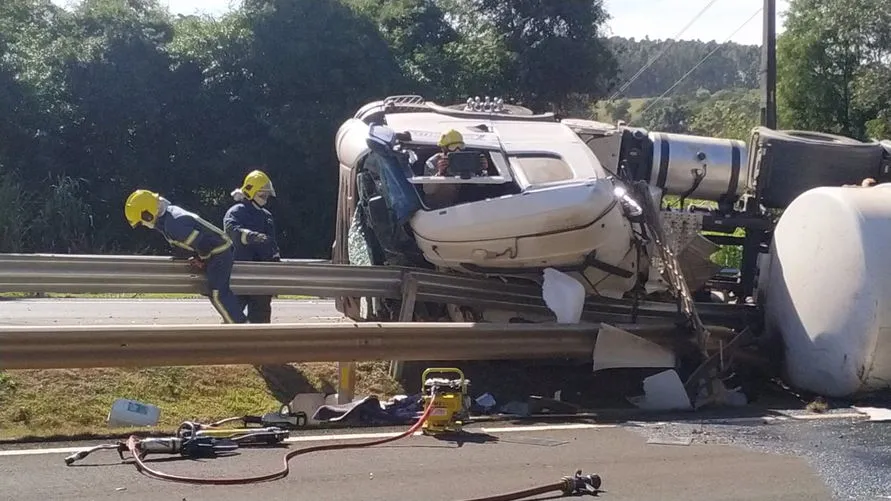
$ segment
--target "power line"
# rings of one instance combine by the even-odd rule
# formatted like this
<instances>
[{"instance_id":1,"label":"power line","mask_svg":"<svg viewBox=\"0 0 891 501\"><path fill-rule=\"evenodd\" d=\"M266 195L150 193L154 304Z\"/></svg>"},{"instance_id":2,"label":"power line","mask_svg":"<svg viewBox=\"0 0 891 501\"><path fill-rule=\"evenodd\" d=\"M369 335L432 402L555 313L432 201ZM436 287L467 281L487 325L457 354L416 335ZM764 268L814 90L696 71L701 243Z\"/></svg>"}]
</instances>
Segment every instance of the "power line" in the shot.
<instances>
[{"instance_id":1,"label":"power line","mask_svg":"<svg viewBox=\"0 0 891 501\"><path fill-rule=\"evenodd\" d=\"M667 50L710 8L719 0L710 0L708 4L700 11L693 18L688 24L673 37L670 42L666 44L658 54L652 58L641 68L617 91L607 100L610 101L615 99L625 91L640 75L660 58L664 55Z\"/></svg>"},{"instance_id":2,"label":"power line","mask_svg":"<svg viewBox=\"0 0 891 501\"><path fill-rule=\"evenodd\" d=\"M710 57L719 50L756 17L762 12L763 8L759 8L756 12L727 37L722 43L718 45L711 51L690 70L677 80L670 88L657 98L650 103L641 113L641 116L657 104L667 95L673 90L706 61Z\"/></svg>"}]
</instances>

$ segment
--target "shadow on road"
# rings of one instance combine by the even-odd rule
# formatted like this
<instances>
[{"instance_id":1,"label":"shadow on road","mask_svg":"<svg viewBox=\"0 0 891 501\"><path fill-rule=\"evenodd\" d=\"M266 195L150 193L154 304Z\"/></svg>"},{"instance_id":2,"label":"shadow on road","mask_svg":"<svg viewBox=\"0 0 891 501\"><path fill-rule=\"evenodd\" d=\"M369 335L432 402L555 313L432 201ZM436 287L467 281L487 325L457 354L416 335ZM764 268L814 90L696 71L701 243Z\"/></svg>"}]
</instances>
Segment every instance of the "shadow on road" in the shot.
<instances>
[{"instance_id":1,"label":"shadow on road","mask_svg":"<svg viewBox=\"0 0 891 501\"><path fill-rule=\"evenodd\" d=\"M436 440L455 444L459 447L463 446L466 443L481 444L498 442L499 438L495 436L485 433L463 431L463 432L444 433L432 435Z\"/></svg>"},{"instance_id":2,"label":"shadow on road","mask_svg":"<svg viewBox=\"0 0 891 501\"><path fill-rule=\"evenodd\" d=\"M270 393L282 404L289 404L298 393L311 392L316 391L303 374L292 365L282 364L283 365L261 366L254 366L255 369L263 379Z\"/></svg>"}]
</instances>

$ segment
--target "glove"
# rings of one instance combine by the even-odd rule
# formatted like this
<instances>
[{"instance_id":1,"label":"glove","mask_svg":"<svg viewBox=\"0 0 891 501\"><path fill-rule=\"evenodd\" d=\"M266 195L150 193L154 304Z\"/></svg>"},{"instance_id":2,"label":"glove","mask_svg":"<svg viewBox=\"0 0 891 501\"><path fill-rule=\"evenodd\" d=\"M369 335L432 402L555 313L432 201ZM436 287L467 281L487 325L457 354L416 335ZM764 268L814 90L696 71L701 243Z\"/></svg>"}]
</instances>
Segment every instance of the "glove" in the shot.
<instances>
[{"instance_id":1,"label":"glove","mask_svg":"<svg viewBox=\"0 0 891 501\"><path fill-rule=\"evenodd\" d=\"M252 231L248 233L248 237L247 239L249 243L263 243L268 240L268 236L262 233Z\"/></svg>"},{"instance_id":2,"label":"glove","mask_svg":"<svg viewBox=\"0 0 891 501\"><path fill-rule=\"evenodd\" d=\"M198 258L193 256L188 259L189 268L190 272L195 273L203 273L206 267L206 263L202 260Z\"/></svg>"}]
</instances>

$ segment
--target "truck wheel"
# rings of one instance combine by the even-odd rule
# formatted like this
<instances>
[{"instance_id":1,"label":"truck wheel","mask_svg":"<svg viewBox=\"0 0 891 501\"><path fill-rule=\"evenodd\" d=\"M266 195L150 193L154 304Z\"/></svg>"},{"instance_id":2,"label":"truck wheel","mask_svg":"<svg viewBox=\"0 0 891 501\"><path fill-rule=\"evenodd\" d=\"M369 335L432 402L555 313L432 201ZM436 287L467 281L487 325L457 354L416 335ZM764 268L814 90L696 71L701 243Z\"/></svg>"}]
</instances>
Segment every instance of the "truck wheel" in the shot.
<instances>
[{"instance_id":1,"label":"truck wheel","mask_svg":"<svg viewBox=\"0 0 891 501\"><path fill-rule=\"evenodd\" d=\"M756 192L765 207L782 209L807 190L821 186L841 186L847 184L859 185L866 178L883 179L884 149L879 143L864 143L851 138L830 134L806 131L777 131L758 126L753 132L749 147L749 169L754 175Z\"/></svg>"}]
</instances>

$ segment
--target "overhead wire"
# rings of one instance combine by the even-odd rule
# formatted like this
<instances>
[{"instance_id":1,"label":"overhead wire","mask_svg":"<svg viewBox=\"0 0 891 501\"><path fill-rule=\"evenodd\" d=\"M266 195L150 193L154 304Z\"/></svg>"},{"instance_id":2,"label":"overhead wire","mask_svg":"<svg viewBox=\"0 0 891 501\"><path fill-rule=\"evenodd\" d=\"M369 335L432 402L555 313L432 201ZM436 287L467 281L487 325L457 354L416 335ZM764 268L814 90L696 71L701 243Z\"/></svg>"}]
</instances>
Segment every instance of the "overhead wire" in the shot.
<instances>
[{"instance_id":1,"label":"overhead wire","mask_svg":"<svg viewBox=\"0 0 891 501\"><path fill-rule=\"evenodd\" d=\"M690 75L710 58L714 54L719 50L731 39L762 12L763 8L759 8L759 9L727 37L722 43L717 45L714 49L707 54L691 69L677 80L672 86L661 95L650 103L641 113L642 115L652 108L668 95L672 91Z\"/></svg>"},{"instance_id":2,"label":"overhead wire","mask_svg":"<svg viewBox=\"0 0 891 501\"><path fill-rule=\"evenodd\" d=\"M667 43L657 55L652 58L642 67L618 90L607 100L612 102L619 96L653 64L664 55L683 34L706 12L719 0L710 0L706 6L701 10Z\"/></svg>"}]
</instances>

